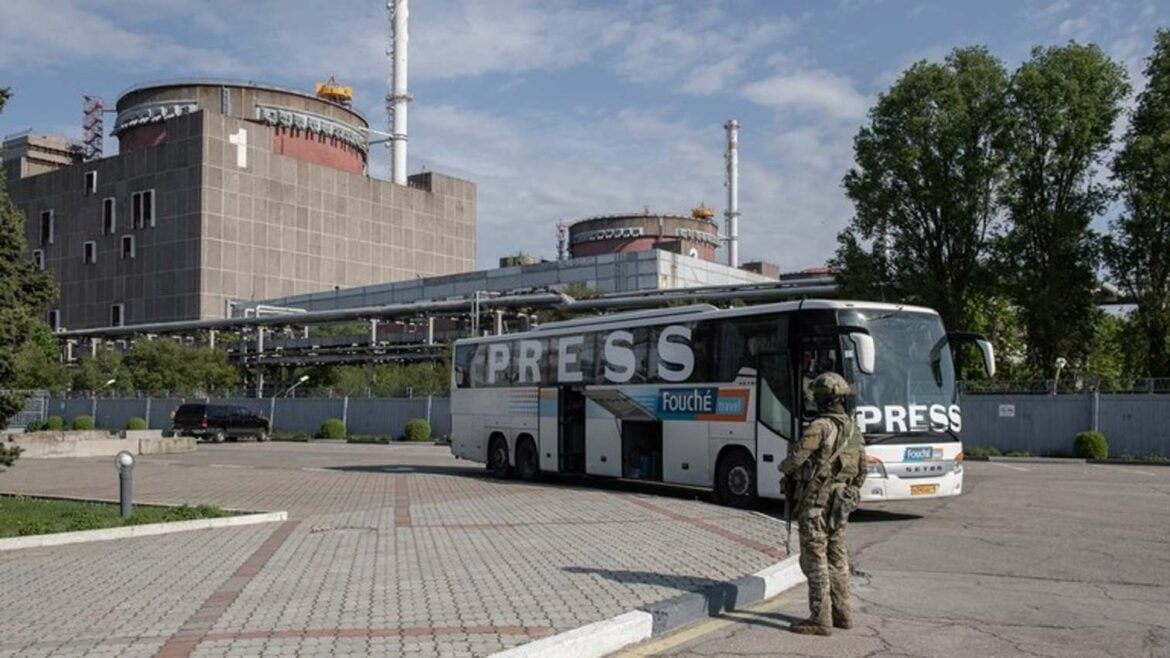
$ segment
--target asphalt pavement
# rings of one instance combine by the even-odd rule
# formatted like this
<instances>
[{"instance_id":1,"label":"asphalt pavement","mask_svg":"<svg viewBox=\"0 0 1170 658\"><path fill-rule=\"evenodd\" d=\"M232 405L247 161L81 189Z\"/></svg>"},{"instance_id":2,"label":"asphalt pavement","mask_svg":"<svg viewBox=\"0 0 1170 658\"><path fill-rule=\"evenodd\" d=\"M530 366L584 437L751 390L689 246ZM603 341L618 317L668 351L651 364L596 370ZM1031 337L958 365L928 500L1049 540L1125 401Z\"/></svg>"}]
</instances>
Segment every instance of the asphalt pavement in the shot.
<instances>
[{"instance_id":1,"label":"asphalt pavement","mask_svg":"<svg viewBox=\"0 0 1170 658\"><path fill-rule=\"evenodd\" d=\"M867 506L856 512L848 529L857 611L854 629L821 638L788 633L788 625L807 616L806 592L803 586L762 605L697 624L619 654L625 656L881 656L1170 656L1170 467L1069 464L970 462L967 467L964 495L954 498Z\"/></svg>"}]
</instances>

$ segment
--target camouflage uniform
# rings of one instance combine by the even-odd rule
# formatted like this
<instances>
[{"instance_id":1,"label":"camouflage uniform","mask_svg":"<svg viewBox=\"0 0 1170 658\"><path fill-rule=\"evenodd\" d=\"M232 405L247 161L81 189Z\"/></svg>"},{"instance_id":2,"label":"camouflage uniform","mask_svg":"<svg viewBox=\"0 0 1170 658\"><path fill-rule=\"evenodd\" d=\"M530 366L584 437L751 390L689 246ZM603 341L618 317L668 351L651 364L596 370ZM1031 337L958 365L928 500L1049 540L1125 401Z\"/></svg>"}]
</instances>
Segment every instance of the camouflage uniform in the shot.
<instances>
[{"instance_id":1,"label":"camouflage uniform","mask_svg":"<svg viewBox=\"0 0 1170 658\"><path fill-rule=\"evenodd\" d=\"M832 518L831 509L842 501L857 501L866 472L866 457L861 433L855 422L844 410L843 399L850 391L843 378L833 372L819 375L813 386L821 413L804 432L800 443L780 465L780 470L798 483L794 516L798 517L801 548L800 565L808 581L810 618L793 626L792 631L828 635L832 626L848 629L851 625L851 609L849 583L849 565L845 539L847 512L840 518Z\"/></svg>"}]
</instances>

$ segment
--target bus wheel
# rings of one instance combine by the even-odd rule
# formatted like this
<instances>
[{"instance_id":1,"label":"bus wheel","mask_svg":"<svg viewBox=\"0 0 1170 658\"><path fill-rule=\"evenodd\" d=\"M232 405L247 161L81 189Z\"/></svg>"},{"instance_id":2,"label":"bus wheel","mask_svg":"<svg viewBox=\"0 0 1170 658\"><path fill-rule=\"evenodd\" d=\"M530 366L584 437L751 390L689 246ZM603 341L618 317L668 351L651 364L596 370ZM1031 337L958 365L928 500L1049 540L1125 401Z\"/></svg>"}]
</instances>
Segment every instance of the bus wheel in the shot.
<instances>
[{"instance_id":1,"label":"bus wheel","mask_svg":"<svg viewBox=\"0 0 1170 658\"><path fill-rule=\"evenodd\" d=\"M497 436L491 439L489 443L487 468L496 478L508 478L511 474L511 470L508 457L507 442L503 437Z\"/></svg>"},{"instance_id":2,"label":"bus wheel","mask_svg":"<svg viewBox=\"0 0 1170 658\"><path fill-rule=\"evenodd\" d=\"M756 465L750 454L742 450L736 450L725 455L719 462L716 479L716 490L719 500L726 505L739 508L751 507L756 503L757 489L755 473Z\"/></svg>"},{"instance_id":3,"label":"bus wheel","mask_svg":"<svg viewBox=\"0 0 1170 658\"><path fill-rule=\"evenodd\" d=\"M533 440L527 437L520 439L516 452L516 469L520 479L530 482L536 480L539 474L539 470L538 455Z\"/></svg>"}]
</instances>

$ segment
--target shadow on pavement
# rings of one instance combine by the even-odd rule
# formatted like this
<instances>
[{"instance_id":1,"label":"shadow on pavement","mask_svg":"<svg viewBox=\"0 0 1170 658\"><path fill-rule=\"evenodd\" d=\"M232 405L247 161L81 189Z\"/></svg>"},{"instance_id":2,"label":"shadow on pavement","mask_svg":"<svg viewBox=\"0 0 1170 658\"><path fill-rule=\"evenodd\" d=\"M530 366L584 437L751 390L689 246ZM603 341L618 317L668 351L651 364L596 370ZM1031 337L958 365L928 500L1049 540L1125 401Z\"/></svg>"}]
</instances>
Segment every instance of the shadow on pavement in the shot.
<instances>
[{"instance_id":1,"label":"shadow on pavement","mask_svg":"<svg viewBox=\"0 0 1170 658\"><path fill-rule=\"evenodd\" d=\"M883 510L861 508L856 510L850 516L849 523L875 523L910 520L916 520L924 518L923 515Z\"/></svg>"},{"instance_id":2,"label":"shadow on pavement","mask_svg":"<svg viewBox=\"0 0 1170 658\"><path fill-rule=\"evenodd\" d=\"M469 467L408 464L367 465L360 465L322 466L320 470L329 470L333 471L396 474L413 473L451 475L481 479L490 477L490 474L483 470Z\"/></svg>"}]
</instances>

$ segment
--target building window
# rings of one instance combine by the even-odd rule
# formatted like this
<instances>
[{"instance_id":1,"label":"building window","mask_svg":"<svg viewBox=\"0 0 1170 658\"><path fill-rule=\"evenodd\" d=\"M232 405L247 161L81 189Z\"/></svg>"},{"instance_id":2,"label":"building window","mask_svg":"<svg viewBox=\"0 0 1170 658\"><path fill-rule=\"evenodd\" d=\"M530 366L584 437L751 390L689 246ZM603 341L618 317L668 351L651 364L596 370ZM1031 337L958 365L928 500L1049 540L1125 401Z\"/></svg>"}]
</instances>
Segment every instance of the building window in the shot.
<instances>
[{"instance_id":1,"label":"building window","mask_svg":"<svg viewBox=\"0 0 1170 658\"><path fill-rule=\"evenodd\" d=\"M86 241L84 245L83 264L95 264L97 256L96 242L92 241Z\"/></svg>"},{"instance_id":2,"label":"building window","mask_svg":"<svg viewBox=\"0 0 1170 658\"><path fill-rule=\"evenodd\" d=\"M133 227L137 229L141 229L149 226L155 226L155 195L153 189L150 189L132 193L131 219Z\"/></svg>"},{"instance_id":3,"label":"building window","mask_svg":"<svg viewBox=\"0 0 1170 658\"><path fill-rule=\"evenodd\" d=\"M45 268L45 259L43 250L38 249L33 251L33 260L37 270L43 271Z\"/></svg>"},{"instance_id":4,"label":"building window","mask_svg":"<svg viewBox=\"0 0 1170 658\"><path fill-rule=\"evenodd\" d=\"M89 171L85 172L85 194L92 194L96 193L97 183L97 172L96 171Z\"/></svg>"},{"instance_id":5,"label":"building window","mask_svg":"<svg viewBox=\"0 0 1170 658\"><path fill-rule=\"evenodd\" d=\"M56 331L60 330L60 313L59 309L53 309L48 312L48 324L51 330Z\"/></svg>"},{"instance_id":6,"label":"building window","mask_svg":"<svg viewBox=\"0 0 1170 658\"><path fill-rule=\"evenodd\" d=\"M125 307L124 303L119 303L111 305L110 322L110 326L121 327L119 326L124 326L125 314Z\"/></svg>"},{"instance_id":7,"label":"building window","mask_svg":"<svg viewBox=\"0 0 1170 658\"><path fill-rule=\"evenodd\" d=\"M54 243L55 223L54 219L54 210L50 209L41 212L40 217L40 244L45 245Z\"/></svg>"},{"instance_id":8,"label":"building window","mask_svg":"<svg viewBox=\"0 0 1170 658\"><path fill-rule=\"evenodd\" d=\"M102 213L102 229L104 235L113 235L116 231L116 199L112 197L103 198Z\"/></svg>"},{"instance_id":9,"label":"building window","mask_svg":"<svg viewBox=\"0 0 1170 658\"><path fill-rule=\"evenodd\" d=\"M130 258L131 259L135 258L136 254L135 236L131 235L122 236L121 258L124 259Z\"/></svg>"}]
</instances>

